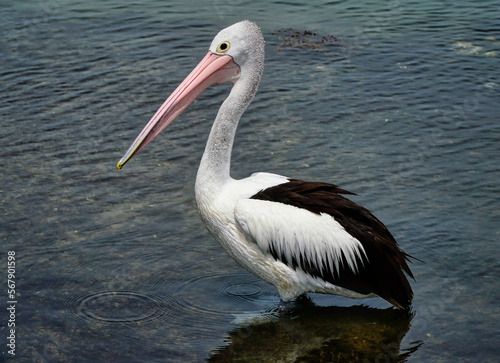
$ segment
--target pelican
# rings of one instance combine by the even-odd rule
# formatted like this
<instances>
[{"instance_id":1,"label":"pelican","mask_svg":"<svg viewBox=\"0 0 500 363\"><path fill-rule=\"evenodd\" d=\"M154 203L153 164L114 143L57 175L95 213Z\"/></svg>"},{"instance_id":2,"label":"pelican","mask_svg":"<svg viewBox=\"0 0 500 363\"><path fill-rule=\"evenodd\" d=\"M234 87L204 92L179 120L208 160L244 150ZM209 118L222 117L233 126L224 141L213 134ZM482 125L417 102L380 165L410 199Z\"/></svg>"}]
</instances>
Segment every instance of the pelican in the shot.
<instances>
[{"instance_id":1,"label":"pelican","mask_svg":"<svg viewBox=\"0 0 500 363\"><path fill-rule=\"evenodd\" d=\"M408 265L411 256L402 251L388 229L366 209L348 199L344 195L353 194L335 185L321 182L307 182L261 171L239 181L230 177L230 160L235 134L240 118L256 93L264 67L264 39L258 26L246 19L220 31L211 43L208 53L162 105L134 141L117 165L118 170L149 143L188 107L191 102L211 84L233 83L229 95L222 104L211 129L195 182L196 203L204 225L232 258L248 271L276 287L284 304L307 292L334 294L353 298L380 297L397 308L406 309L412 304L413 292L406 276L413 277Z\"/></svg>"}]
</instances>

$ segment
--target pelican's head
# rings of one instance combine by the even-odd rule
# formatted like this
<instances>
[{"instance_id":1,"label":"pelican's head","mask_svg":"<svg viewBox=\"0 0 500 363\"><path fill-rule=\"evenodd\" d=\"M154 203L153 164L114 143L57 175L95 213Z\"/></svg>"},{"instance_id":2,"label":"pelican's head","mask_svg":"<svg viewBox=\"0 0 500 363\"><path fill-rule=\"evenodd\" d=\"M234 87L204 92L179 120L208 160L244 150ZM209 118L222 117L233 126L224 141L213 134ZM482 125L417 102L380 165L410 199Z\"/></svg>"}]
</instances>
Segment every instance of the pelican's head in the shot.
<instances>
[{"instance_id":1,"label":"pelican's head","mask_svg":"<svg viewBox=\"0 0 500 363\"><path fill-rule=\"evenodd\" d=\"M118 171L130 159L150 142L180 114L185 110L190 103L210 85L230 82L234 84L250 82L253 86L249 91L249 96L253 97L260 79L263 68L264 56L264 40L258 27L250 21L242 21L220 31L211 43L208 53L202 60L167 99L134 141L117 165Z\"/></svg>"},{"instance_id":2,"label":"pelican's head","mask_svg":"<svg viewBox=\"0 0 500 363\"><path fill-rule=\"evenodd\" d=\"M246 76L245 71L249 74L261 74L263 69L264 57L264 40L261 32L255 23L246 20L235 24L220 31L215 37L210 46L209 50L212 54L225 55L231 56L235 63L240 66L241 72L243 73L242 77Z\"/></svg>"}]
</instances>

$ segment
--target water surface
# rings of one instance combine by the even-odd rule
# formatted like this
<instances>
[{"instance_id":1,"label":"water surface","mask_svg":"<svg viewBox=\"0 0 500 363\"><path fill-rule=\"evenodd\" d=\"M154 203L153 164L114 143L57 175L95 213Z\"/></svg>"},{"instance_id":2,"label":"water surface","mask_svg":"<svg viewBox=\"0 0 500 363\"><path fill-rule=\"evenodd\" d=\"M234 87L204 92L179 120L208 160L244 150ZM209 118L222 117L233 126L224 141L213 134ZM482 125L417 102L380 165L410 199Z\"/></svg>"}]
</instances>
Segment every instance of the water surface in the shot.
<instances>
[{"instance_id":1,"label":"water surface","mask_svg":"<svg viewBox=\"0 0 500 363\"><path fill-rule=\"evenodd\" d=\"M7 262L7 251L16 251L17 331L16 358L21 361L231 361L333 361L495 361L499 355L499 236L500 154L499 91L500 14L495 1L346 2L257 2L141 2L48 0L18 2L2 6L1 33L0 105L2 155L1 216L1 260ZM245 18L258 22L266 39L266 67L259 92L242 119L233 153L232 176L242 178L256 171L269 171L300 179L329 181L359 194L352 199L368 208L387 225L405 251L425 262L413 262L415 302L411 314L401 314L377 298L355 301L333 296L310 295L311 300L297 301L287 316L277 312L277 290L242 270L206 232L195 209L193 189L198 164L211 123L230 86L211 87L168 129L118 173L114 165L165 98L202 58L213 36L222 28ZM339 40L303 47L287 40L288 30L309 31ZM7 337L7 315L2 307L0 333ZM2 359L10 356L3 337Z\"/></svg>"}]
</instances>

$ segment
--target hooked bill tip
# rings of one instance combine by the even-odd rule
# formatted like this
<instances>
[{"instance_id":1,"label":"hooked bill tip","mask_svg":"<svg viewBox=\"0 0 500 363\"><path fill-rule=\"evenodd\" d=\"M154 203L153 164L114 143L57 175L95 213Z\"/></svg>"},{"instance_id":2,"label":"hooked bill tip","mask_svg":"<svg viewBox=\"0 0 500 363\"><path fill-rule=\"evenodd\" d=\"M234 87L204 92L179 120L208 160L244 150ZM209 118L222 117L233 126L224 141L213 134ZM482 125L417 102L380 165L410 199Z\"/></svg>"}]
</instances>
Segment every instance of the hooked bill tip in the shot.
<instances>
[{"instance_id":1,"label":"hooked bill tip","mask_svg":"<svg viewBox=\"0 0 500 363\"><path fill-rule=\"evenodd\" d=\"M129 157L127 158L125 158L125 156L121 158L119 162L118 162L116 166L117 166L118 171L120 171L123 166L124 166L127 161L128 161Z\"/></svg>"},{"instance_id":2,"label":"hooked bill tip","mask_svg":"<svg viewBox=\"0 0 500 363\"><path fill-rule=\"evenodd\" d=\"M128 160L132 158L132 157L137 151L142 144L145 139L145 137L143 137L139 142L135 141L134 142L129 149L116 165L118 170L122 170L120 169L126 164Z\"/></svg>"}]
</instances>

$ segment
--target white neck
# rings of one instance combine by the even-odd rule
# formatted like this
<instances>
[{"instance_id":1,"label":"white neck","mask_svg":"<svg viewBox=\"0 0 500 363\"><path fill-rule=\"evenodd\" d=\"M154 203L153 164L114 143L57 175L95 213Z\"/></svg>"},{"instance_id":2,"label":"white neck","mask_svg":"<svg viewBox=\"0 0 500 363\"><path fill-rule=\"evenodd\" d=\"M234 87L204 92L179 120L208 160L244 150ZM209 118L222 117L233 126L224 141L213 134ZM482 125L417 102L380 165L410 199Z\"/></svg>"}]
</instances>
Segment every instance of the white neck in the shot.
<instances>
[{"instance_id":1,"label":"white neck","mask_svg":"<svg viewBox=\"0 0 500 363\"><path fill-rule=\"evenodd\" d=\"M198 198L200 193L206 193L215 194L217 189L221 188L230 178L230 168L231 154L236 131L241 116L252 100L257 88L260 77L254 77L253 79L247 80L240 79L233 87L229 95L220 108L212 127L198 171L195 190Z\"/></svg>"}]
</instances>

